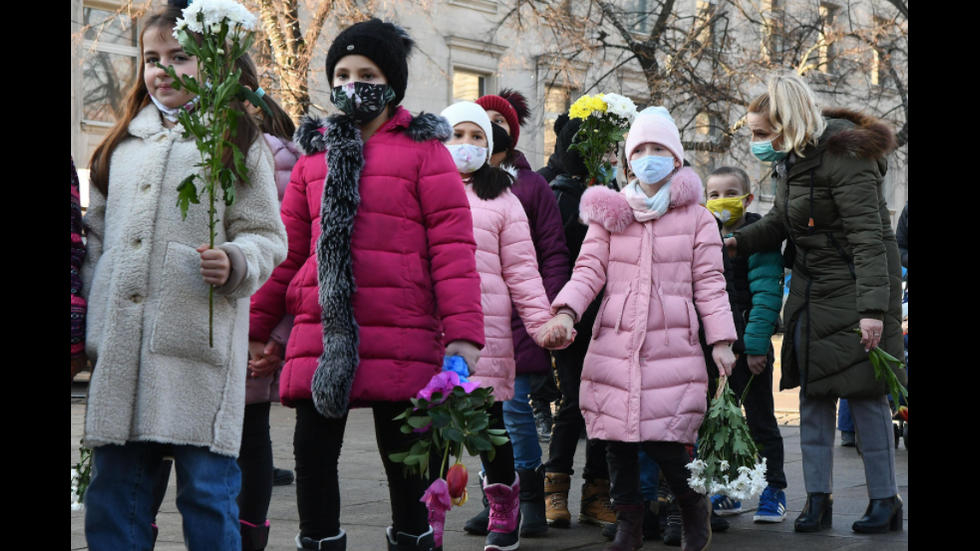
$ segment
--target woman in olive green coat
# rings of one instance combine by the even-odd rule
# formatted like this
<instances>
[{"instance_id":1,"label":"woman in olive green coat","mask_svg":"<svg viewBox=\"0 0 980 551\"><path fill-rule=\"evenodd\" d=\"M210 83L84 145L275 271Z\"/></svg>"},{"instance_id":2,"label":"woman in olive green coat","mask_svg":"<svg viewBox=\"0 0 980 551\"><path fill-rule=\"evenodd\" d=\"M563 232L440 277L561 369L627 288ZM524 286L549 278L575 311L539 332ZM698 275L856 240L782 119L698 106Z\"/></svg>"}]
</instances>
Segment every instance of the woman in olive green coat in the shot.
<instances>
[{"instance_id":1,"label":"woman in olive green coat","mask_svg":"<svg viewBox=\"0 0 980 551\"><path fill-rule=\"evenodd\" d=\"M737 233L727 244L731 252L744 256L771 249L785 241L795 254L791 290L785 313L788 328L783 350L781 389L801 388L801 434L808 503L796 526L797 532L815 532L832 525L833 455L837 399L849 399L861 441L871 501L867 515L852 527L856 532L877 533L903 529L903 507L896 485L893 429L885 382L876 380L868 351L878 347L899 358L903 350L901 258L882 189L888 156L896 146L893 133L886 124L858 113L844 110L819 111L812 91L797 73L776 74L769 82L769 91L750 105L748 122L753 134L752 151L763 161L771 162L778 190L773 210L759 222ZM902 383L906 382L905 374L896 370Z\"/></svg>"}]
</instances>

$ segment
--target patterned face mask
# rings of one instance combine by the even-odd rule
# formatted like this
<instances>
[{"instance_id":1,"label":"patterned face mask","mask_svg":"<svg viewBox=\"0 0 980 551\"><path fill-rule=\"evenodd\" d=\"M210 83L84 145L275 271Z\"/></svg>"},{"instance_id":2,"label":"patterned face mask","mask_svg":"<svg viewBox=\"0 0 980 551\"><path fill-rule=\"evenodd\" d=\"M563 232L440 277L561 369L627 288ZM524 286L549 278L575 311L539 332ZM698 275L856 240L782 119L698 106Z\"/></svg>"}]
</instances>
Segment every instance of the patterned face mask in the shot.
<instances>
[{"instance_id":1,"label":"patterned face mask","mask_svg":"<svg viewBox=\"0 0 980 551\"><path fill-rule=\"evenodd\" d=\"M383 112L386 106L395 100L395 92L391 87L385 84L375 84L356 82L333 88L331 97L332 103L345 114L353 118L358 125L366 125L377 119Z\"/></svg>"}]
</instances>

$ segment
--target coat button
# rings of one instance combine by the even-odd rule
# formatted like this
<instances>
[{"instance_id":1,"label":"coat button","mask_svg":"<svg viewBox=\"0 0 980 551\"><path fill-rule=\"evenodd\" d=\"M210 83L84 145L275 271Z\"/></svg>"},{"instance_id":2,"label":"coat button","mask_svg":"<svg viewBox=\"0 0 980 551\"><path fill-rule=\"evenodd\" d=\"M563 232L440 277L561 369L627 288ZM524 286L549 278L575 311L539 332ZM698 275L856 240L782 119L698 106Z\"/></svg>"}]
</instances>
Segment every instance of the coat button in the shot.
<instances>
[{"instance_id":1,"label":"coat button","mask_svg":"<svg viewBox=\"0 0 980 551\"><path fill-rule=\"evenodd\" d=\"M142 188L141 192L142 191L145 194L149 192L151 188L152 187L148 184L145 184Z\"/></svg>"},{"instance_id":2,"label":"coat button","mask_svg":"<svg viewBox=\"0 0 980 551\"><path fill-rule=\"evenodd\" d=\"M142 304L143 300L143 297L139 295L135 295L132 297L132 301L136 304Z\"/></svg>"},{"instance_id":3,"label":"coat button","mask_svg":"<svg viewBox=\"0 0 980 551\"><path fill-rule=\"evenodd\" d=\"M139 250L141 249L143 244L141 240L137 240L134 244L134 248L137 250Z\"/></svg>"}]
</instances>

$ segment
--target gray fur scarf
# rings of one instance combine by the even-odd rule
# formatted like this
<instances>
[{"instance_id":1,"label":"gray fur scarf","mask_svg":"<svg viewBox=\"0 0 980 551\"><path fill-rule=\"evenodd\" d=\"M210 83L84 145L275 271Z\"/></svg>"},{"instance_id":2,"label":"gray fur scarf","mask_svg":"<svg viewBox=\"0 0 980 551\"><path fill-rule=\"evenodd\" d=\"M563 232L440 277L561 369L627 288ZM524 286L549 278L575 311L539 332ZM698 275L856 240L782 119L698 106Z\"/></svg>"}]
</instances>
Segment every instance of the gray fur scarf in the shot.
<instances>
[{"instance_id":1,"label":"gray fur scarf","mask_svg":"<svg viewBox=\"0 0 980 551\"><path fill-rule=\"evenodd\" d=\"M312 383L312 393L316 409L326 418L339 419L348 414L350 394L359 362L359 328L355 319L352 300L356 287L353 274L353 263L351 245L355 217L360 203L359 184L364 164L362 135L353 120L344 116L334 116L327 120L325 139L327 151L328 173L322 196L321 211L321 234L317 243L319 291L319 301L322 309L323 349Z\"/></svg>"},{"instance_id":2,"label":"gray fur scarf","mask_svg":"<svg viewBox=\"0 0 980 551\"><path fill-rule=\"evenodd\" d=\"M328 171L321 202L321 233L317 245L319 300L322 311L323 349L312 383L312 394L317 411L327 418L338 419L348 415L351 392L359 363L359 328L355 318L352 299L356 290L351 246L355 218L360 202L359 185L364 166L363 141L360 130L350 117L335 115L325 121L306 116L297 131L295 140L305 155L326 151ZM452 128L444 118L422 113L413 120L405 132L417 143L435 139L444 142L452 137Z\"/></svg>"}]
</instances>

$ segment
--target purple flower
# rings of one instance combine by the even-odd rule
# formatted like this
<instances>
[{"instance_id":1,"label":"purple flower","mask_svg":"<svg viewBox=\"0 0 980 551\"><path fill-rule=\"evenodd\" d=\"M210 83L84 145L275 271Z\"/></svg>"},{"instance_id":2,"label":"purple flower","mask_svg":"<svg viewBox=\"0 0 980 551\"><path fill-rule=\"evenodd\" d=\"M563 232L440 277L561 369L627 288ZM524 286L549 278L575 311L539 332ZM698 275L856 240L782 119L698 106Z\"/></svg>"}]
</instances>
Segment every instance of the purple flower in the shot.
<instances>
[{"instance_id":1,"label":"purple flower","mask_svg":"<svg viewBox=\"0 0 980 551\"><path fill-rule=\"evenodd\" d=\"M448 483L442 479L436 479L426 492L421 500L427 507L428 510L433 513L442 513L443 515L452 508L452 499L450 495Z\"/></svg>"},{"instance_id":2,"label":"purple flower","mask_svg":"<svg viewBox=\"0 0 980 551\"><path fill-rule=\"evenodd\" d=\"M426 388L419 392L417 398L421 400L432 401L432 396L437 393L442 394L442 399L440 403L444 402L453 392L457 387L461 387L468 395L481 386L477 383L461 383L459 375L454 372L443 372L433 378Z\"/></svg>"}]
</instances>

